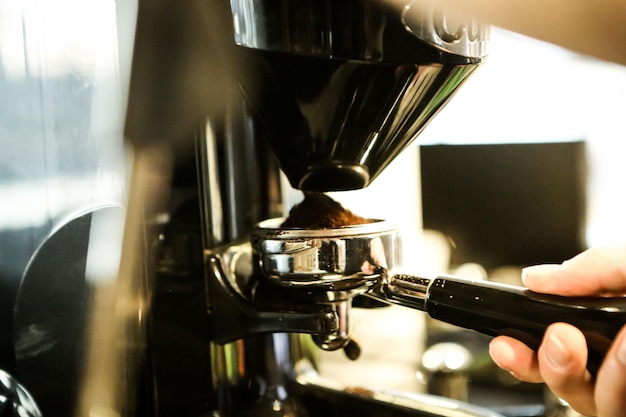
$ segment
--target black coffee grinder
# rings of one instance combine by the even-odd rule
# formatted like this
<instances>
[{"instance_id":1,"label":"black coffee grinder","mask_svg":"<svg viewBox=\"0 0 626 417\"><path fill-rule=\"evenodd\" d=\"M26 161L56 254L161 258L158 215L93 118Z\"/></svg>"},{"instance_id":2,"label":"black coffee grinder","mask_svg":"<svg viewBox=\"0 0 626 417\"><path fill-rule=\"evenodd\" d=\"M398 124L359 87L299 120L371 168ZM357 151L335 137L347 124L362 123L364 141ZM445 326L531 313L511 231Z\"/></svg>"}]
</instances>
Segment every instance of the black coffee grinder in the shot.
<instances>
[{"instance_id":1,"label":"black coffee grinder","mask_svg":"<svg viewBox=\"0 0 626 417\"><path fill-rule=\"evenodd\" d=\"M351 282L331 291L308 288L295 290L264 281L250 246L250 237L259 222L286 214L285 189L319 192L353 190L368 187L394 158L412 142L485 58L488 29L472 21L455 21L433 10L394 7L373 0L301 1L234 0L228 6L194 3L185 11L166 2L140 5L126 133L139 155L164 143L174 158L170 192L160 230L147 333L149 402L157 415L231 415L268 416L381 414L391 412L395 415L491 415L488 411L424 396L403 397L387 392L370 393L324 381L315 374L314 349L344 349L349 355L358 356L348 333L351 300L371 285Z\"/></svg>"}]
</instances>

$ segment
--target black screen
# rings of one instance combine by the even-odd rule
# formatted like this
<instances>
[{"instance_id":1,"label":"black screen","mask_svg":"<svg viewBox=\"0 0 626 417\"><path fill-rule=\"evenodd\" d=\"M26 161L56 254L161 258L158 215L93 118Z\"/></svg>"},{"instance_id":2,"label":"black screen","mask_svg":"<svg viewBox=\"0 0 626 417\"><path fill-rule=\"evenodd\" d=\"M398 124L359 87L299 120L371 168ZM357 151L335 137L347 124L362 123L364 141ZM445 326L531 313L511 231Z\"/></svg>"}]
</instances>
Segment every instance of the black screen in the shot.
<instances>
[{"instance_id":1,"label":"black screen","mask_svg":"<svg viewBox=\"0 0 626 417\"><path fill-rule=\"evenodd\" d=\"M584 141L516 144L437 145L428 145L420 147L422 183L424 228L442 231L454 244L451 263L477 262L488 268L511 265L522 266L539 263L561 262L577 254L585 248L586 177L587 173Z\"/></svg>"}]
</instances>

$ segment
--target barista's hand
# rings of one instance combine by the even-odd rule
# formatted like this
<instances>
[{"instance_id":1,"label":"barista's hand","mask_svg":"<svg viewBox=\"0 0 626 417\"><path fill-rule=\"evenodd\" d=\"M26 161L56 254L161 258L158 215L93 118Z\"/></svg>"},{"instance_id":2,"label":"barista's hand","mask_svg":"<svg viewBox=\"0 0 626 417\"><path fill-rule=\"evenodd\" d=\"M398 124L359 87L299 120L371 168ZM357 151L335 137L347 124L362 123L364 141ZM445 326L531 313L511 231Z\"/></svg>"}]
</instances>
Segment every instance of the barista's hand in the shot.
<instances>
[{"instance_id":1,"label":"barista's hand","mask_svg":"<svg viewBox=\"0 0 626 417\"><path fill-rule=\"evenodd\" d=\"M555 323L548 328L542 343L536 354L520 341L504 336L494 338L490 345L490 354L497 365L510 372L520 380L528 382L545 382L553 392L581 414L602 417L622 417L626 408L626 327L619 332L594 381L586 370L587 351L584 336L577 328L565 323ZM560 265L538 265L524 269L522 276L525 285L533 291L570 296L626 296L626 245L590 249Z\"/></svg>"}]
</instances>

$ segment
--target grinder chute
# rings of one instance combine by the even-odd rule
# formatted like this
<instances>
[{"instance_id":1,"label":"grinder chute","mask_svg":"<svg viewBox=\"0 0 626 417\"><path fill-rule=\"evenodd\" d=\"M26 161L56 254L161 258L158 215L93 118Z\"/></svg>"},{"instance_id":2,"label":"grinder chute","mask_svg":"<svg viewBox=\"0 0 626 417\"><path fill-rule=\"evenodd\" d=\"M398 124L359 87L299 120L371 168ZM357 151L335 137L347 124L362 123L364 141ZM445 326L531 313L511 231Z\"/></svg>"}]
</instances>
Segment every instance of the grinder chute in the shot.
<instances>
[{"instance_id":1,"label":"grinder chute","mask_svg":"<svg viewBox=\"0 0 626 417\"><path fill-rule=\"evenodd\" d=\"M341 191L367 187L396 156L407 147L446 103L458 88L485 58L488 29L473 22L455 22L434 10L419 10L408 5L403 9L368 0L318 1L231 0L235 38L246 72L238 79L242 90L266 130L267 137L283 171L294 188L311 191Z\"/></svg>"}]
</instances>

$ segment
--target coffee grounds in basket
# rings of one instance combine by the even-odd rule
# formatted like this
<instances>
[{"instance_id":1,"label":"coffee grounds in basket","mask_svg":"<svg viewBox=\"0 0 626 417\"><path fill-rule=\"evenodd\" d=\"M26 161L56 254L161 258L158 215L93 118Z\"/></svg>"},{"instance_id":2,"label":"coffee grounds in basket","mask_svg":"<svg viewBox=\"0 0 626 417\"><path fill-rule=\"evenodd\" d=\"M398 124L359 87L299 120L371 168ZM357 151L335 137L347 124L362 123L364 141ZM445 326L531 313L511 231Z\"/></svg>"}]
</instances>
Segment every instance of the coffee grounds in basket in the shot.
<instances>
[{"instance_id":1,"label":"coffee grounds in basket","mask_svg":"<svg viewBox=\"0 0 626 417\"><path fill-rule=\"evenodd\" d=\"M286 220L282 223L281 227L286 228L307 228L312 229L335 228L344 226L364 224L373 222L373 220L361 217L346 209L339 203L323 193L313 192L305 192L303 201L295 205L290 211L289 215Z\"/></svg>"}]
</instances>

